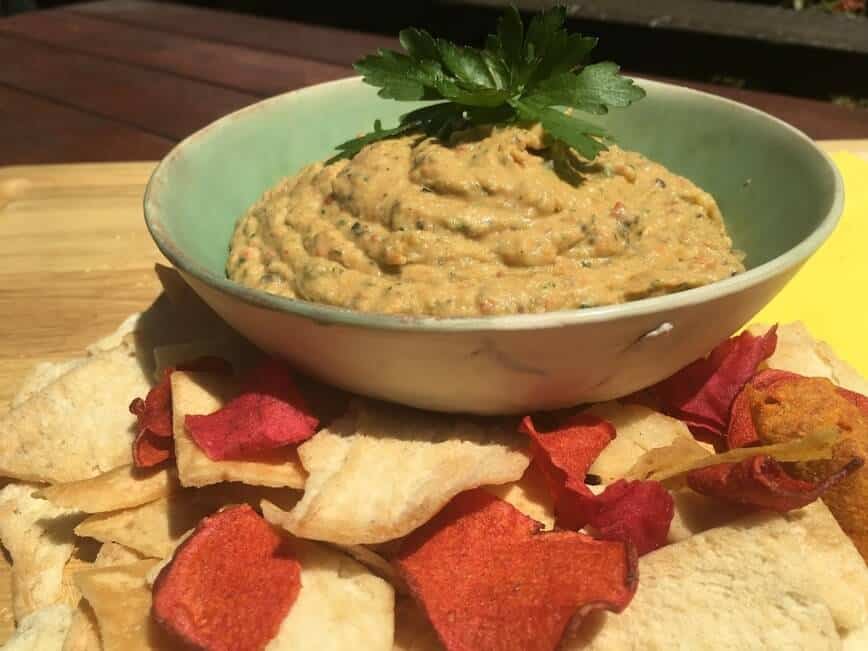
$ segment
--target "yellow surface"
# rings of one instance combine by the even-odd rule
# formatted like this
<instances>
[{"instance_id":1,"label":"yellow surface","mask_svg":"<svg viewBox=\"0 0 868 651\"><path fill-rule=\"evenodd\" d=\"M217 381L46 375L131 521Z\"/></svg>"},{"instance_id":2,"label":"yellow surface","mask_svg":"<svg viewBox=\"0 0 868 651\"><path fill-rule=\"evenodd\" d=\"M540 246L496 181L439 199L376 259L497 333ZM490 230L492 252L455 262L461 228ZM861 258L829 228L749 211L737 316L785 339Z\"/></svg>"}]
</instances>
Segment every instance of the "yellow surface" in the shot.
<instances>
[{"instance_id":1,"label":"yellow surface","mask_svg":"<svg viewBox=\"0 0 868 651\"><path fill-rule=\"evenodd\" d=\"M840 224L826 243L804 266L784 289L753 321L765 323L786 322L797 320L803 321L815 337L826 340L838 355L853 365L864 375L868 374L868 307L864 298L868 283L868 160L848 151L832 152L832 157L844 177L845 189L845 208Z\"/></svg>"}]
</instances>

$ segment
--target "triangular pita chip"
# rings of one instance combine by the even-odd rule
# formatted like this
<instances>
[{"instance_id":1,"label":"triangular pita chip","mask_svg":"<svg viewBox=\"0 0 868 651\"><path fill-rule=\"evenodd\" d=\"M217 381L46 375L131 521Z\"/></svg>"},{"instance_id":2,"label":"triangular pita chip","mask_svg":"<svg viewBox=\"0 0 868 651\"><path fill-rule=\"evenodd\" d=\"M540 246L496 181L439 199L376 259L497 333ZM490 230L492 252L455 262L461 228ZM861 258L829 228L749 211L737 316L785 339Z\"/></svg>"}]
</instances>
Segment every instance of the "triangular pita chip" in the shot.
<instances>
[{"instance_id":1,"label":"triangular pita chip","mask_svg":"<svg viewBox=\"0 0 868 651\"><path fill-rule=\"evenodd\" d=\"M77 582L82 594L92 608L97 620L103 651L169 650L178 646L170 643L151 617L151 590L144 578L157 560L144 560L132 564L93 569L77 574Z\"/></svg>"},{"instance_id":2,"label":"triangular pita chip","mask_svg":"<svg viewBox=\"0 0 868 651\"><path fill-rule=\"evenodd\" d=\"M173 421L176 461L181 483L185 486L203 486L220 482L238 481L243 483L266 486L300 488L304 486L305 474L298 457L295 445L278 448L258 456L256 461L213 461L198 447L184 426L185 417L190 414L210 414L217 410L238 391L236 380L231 377L199 372L179 372L172 373L171 379L173 402Z\"/></svg>"},{"instance_id":3,"label":"triangular pita chip","mask_svg":"<svg viewBox=\"0 0 868 651\"><path fill-rule=\"evenodd\" d=\"M21 621L14 634L2 647L3 651L61 651L71 622L71 608L65 604L55 604L40 609L28 615Z\"/></svg>"},{"instance_id":4,"label":"triangular pita chip","mask_svg":"<svg viewBox=\"0 0 868 651\"><path fill-rule=\"evenodd\" d=\"M31 481L55 483L86 479L131 462L132 427L136 420L128 410L129 400L148 391L148 378L136 360L135 351L126 344L109 351L97 354L65 374L0 419L0 475Z\"/></svg>"},{"instance_id":5,"label":"triangular pita chip","mask_svg":"<svg viewBox=\"0 0 868 651\"><path fill-rule=\"evenodd\" d=\"M388 583L348 556L325 545L304 540L292 539L292 548L302 567L301 580L302 588L288 615L284 620L277 635L266 647L266 651L295 651L299 649L364 649L368 651L392 651L394 630L394 590ZM267 502L262 507L267 518L271 510Z\"/></svg>"},{"instance_id":6,"label":"triangular pita chip","mask_svg":"<svg viewBox=\"0 0 868 651\"><path fill-rule=\"evenodd\" d=\"M62 596L62 581L64 568L74 549L74 538L70 529L81 517L66 509L58 508L49 502L31 496L37 487L31 485L11 483L0 490L0 540L12 558L13 604L16 620L20 622L28 614L59 601Z\"/></svg>"},{"instance_id":7,"label":"triangular pita chip","mask_svg":"<svg viewBox=\"0 0 868 651\"><path fill-rule=\"evenodd\" d=\"M868 616L868 568L821 501L782 515L758 513L730 525L713 529L640 558L640 585L630 607L619 615L596 614L583 624L579 638L563 645L565 650L606 651L613 649L665 649L677 647L694 650L731 649L839 649L842 636L863 626Z\"/></svg>"},{"instance_id":8,"label":"triangular pita chip","mask_svg":"<svg viewBox=\"0 0 868 651\"><path fill-rule=\"evenodd\" d=\"M33 367L21 383L11 403L12 408L17 407L34 395L38 393L69 371L85 362L87 358L81 357L55 362L42 362Z\"/></svg>"},{"instance_id":9,"label":"triangular pita chip","mask_svg":"<svg viewBox=\"0 0 868 651\"><path fill-rule=\"evenodd\" d=\"M288 509L298 500L298 492L290 490L248 486L234 483L225 483L200 489L187 489L138 507L114 512L92 515L78 525L74 531L77 535L96 539L105 543L112 542L119 543L148 557L161 559L171 555L185 533L197 525L200 520L229 504L249 503L256 509L263 498L275 501Z\"/></svg>"},{"instance_id":10,"label":"triangular pita chip","mask_svg":"<svg viewBox=\"0 0 868 651\"><path fill-rule=\"evenodd\" d=\"M37 492L36 496L47 500L58 506L77 510L87 513L97 513L133 507L150 502L165 496L178 489L177 475L174 468L164 468L156 470L140 470L129 464L92 478L50 486Z\"/></svg>"},{"instance_id":11,"label":"triangular pita chip","mask_svg":"<svg viewBox=\"0 0 868 651\"><path fill-rule=\"evenodd\" d=\"M512 482L521 477L529 463L522 438L508 424L492 421L474 421L461 417L428 413L359 399L349 412L299 447L299 454L309 474L302 499L293 510L281 517L279 524L298 537L352 545L384 542L407 534L431 518L456 494L479 486Z\"/></svg>"}]
</instances>

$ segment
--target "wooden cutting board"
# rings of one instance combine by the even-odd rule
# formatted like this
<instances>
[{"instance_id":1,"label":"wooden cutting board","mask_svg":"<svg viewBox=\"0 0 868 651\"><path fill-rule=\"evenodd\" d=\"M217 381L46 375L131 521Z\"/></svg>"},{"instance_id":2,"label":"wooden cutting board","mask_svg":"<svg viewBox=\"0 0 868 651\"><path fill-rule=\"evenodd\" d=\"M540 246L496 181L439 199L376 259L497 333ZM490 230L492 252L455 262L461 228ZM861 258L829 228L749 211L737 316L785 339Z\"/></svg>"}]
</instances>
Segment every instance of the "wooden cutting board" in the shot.
<instances>
[{"instance_id":1,"label":"wooden cutting board","mask_svg":"<svg viewBox=\"0 0 868 651\"><path fill-rule=\"evenodd\" d=\"M125 317L148 306L159 293L159 285L153 273L153 264L164 260L152 242L143 222L141 203L144 188L155 162L122 163L0 167L0 306L0 414L5 412L20 380L31 367L40 361L59 360L79 355L87 345L114 330ZM0 555L0 645L13 630L10 577L7 562ZM868 140L822 142L827 151L847 150L868 157Z\"/></svg>"}]
</instances>

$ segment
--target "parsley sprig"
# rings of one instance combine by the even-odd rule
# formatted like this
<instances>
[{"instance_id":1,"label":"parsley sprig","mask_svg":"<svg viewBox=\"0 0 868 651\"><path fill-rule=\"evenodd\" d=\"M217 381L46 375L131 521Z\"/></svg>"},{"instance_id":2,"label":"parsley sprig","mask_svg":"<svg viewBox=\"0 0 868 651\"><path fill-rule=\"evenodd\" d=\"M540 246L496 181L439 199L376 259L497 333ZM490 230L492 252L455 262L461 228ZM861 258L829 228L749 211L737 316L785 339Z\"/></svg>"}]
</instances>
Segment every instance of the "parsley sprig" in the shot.
<instances>
[{"instance_id":1,"label":"parsley sprig","mask_svg":"<svg viewBox=\"0 0 868 651\"><path fill-rule=\"evenodd\" d=\"M566 13L563 7L556 7L533 17L526 30L517 9L511 7L499 20L496 33L488 36L483 49L460 46L416 28L401 30L399 37L405 53L381 50L358 61L354 67L363 77L363 82L379 88L380 97L401 101L444 100L404 114L395 128L385 128L376 120L373 132L338 145L335 159L353 156L368 144L414 131L445 139L453 132L473 125L540 122L551 138L572 148L587 159L592 159L605 148L610 136L604 128L576 115L576 111L598 115L607 113L610 107L626 107L646 94L629 79L620 75L618 66L611 62L587 64L587 59L597 43L596 38L570 33L564 27Z\"/></svg>"}]
</instances>

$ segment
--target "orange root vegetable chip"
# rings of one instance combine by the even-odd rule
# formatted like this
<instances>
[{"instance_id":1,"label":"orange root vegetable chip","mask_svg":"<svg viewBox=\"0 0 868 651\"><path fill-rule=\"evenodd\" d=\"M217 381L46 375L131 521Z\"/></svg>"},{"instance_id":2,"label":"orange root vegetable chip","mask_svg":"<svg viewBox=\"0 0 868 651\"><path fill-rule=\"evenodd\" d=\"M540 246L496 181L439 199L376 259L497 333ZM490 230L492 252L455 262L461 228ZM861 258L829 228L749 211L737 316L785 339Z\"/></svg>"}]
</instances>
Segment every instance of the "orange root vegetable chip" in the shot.
<instances>
[{"instance_id":1,"label":"orange root vegetable chip","mask_svg":"<svg viewBox=\"0 0 868 651\"><path fill-rule=\"evenodd\" d=\"M606 487L602 494L579 498L574 511L584 510L584 522L594 529L595 537L599 539L629 542L635 547L639 557L666 544L668 533L674 514L674 501L671 495L658 481L627 481L622 479Z\"/></svg>"},{"instance_id":2,"label":"orange root vegetable chip","mask_svg":"<svg viewBox=\"0 0 868 651\"><path fill-rule=\"evenodd\" d=\"M601 607L620 613L631 601L637 582L636 558L631 545L618 542L599 541L579 533L566 531L540 532L541 525L481 488L458 494L439 514L407 537L395 561L417 602L421 605L447 651L481 651L515 649L526 651L552 651L557 647L572 617Z\"/></svg>"},{"instance_id":3,"label":"orange root vegetable chip","mask_svg":"<svg viewBox=\"0 0 868 651\"><path fill-rule=\"evenodd\" d=\"M202 521L191 536L177 549L172 560L158 575L153 588L153 616L162 627L194 648L216 651L252 651L261 649L277 634L281 624L297 598L300 590L300 564L292 553L287 540L248 505L228 508Z\"/></svg>"},{"instance_id":4,"label":"orange root vegetable chip","mask_svg":"<svg viewBox=\"0 0 868 651\"><path fill-rule=\"evenodd\" d=\"M163 375L159 383L150 390L145 399L135 398L129 406L129 411L137 417L139 432L133 443L133 459L136 467L143 468L152 467L172 457L174 453L171 392L170 377L175 370L191 371L195 370L219 373L232 373L232 367L227 361L217 357L203 357L164 370Z\"/></svg>"},{"instance_id":5,"label":"orange root vegetable chip","mask_svg":"<svg viewBox=\"0 0 868 651\"><path fill-rule=\"evenodd\" d=\"M583 514L575 512L576 497L593 497L584 482L588 470L600 453L616 435L614 427L606 421L592 414L582 413L569 418L559 429L548 432L538 432L530 416L525 417L519 428L531 438L531 450L534 462L545 478L555 502L556 523L564 528L575 529L584 527Z\"/></svg>"},{"instance_id":6,"label":"orange root vegetable chip","mask_svg":"<svg viewBox=\"0 0 868 651\"><path fill-rule=\"evenodd\" d=\"M250 371L242 386L242 393L216 412L206 415L187 415L185 425L192 438L211 460L243 459L264 451L304 441L315 433L318 423L295 384L290 370L286 364L277 360L270 360Z\"/></svg>"},{"instance_id":7,"label":"orange root vegetable chip","mask_svg":"<svg viewBox=\"0 0 868 651\"><path fill-rule=\"evenodd\" d=\"M699 468L687 474L687 483L692 489L702 494L734 502L780 512L801 508L816 500L831 487L862 467L864 461L860 458L854 458L841 469L818 482L810 482L794 478L787 474L778 461L766 455L757 455L736 463L727 463Z\"/></svg>"},{"instance_id":8,"label":"orange root vegetable chip","mask_svg":"<svg viewBox=\"0 0 868 651\"><path fill-rule=\"evenodd\" d=\"M776 326L772 326L764 335L757 337L746 331L720 344L706 357L694 362L665 380L645 390L644 394L664 412L685 422L697 437L719 445L726 434L733 402L738 394L754 375L759 365L774 353L777 342Z\"/></svg>"}]
</instances>

